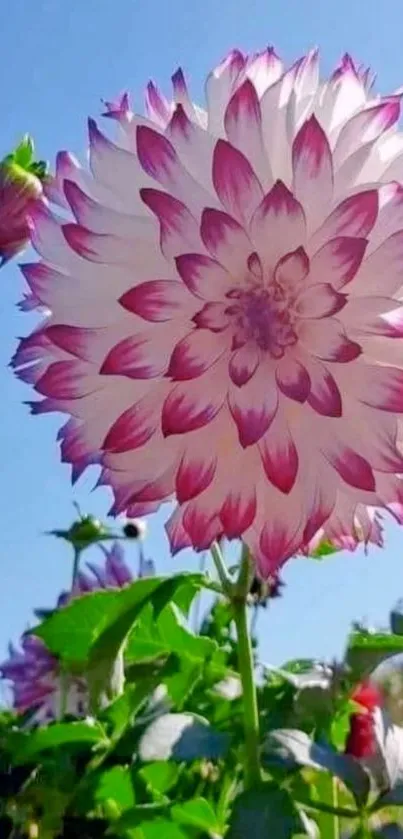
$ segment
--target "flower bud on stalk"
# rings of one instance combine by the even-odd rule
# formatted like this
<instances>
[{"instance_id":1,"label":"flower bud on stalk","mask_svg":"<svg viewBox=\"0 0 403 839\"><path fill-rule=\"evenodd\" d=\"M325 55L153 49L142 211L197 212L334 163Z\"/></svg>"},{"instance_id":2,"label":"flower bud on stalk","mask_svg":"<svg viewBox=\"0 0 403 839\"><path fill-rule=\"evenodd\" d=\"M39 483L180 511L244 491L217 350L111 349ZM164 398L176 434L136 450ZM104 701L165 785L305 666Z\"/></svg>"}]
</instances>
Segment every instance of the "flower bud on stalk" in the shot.
<instances>
[{"instance_id":1,"label":"flower bud on stalk","mask_svg":"<svg viewBox=\"0 0 403 839\"><path fill-rule=\"evenodd\" d=\"M0 163L0 267L20 252L27 246L30 237L29 220L30 211L34 203L42 194L42 185L47 173L47 165L44 161L37 162L33 161L34 145L32 140L27 134L14 152L4 158Z\"/></svg>"}]
</instances>

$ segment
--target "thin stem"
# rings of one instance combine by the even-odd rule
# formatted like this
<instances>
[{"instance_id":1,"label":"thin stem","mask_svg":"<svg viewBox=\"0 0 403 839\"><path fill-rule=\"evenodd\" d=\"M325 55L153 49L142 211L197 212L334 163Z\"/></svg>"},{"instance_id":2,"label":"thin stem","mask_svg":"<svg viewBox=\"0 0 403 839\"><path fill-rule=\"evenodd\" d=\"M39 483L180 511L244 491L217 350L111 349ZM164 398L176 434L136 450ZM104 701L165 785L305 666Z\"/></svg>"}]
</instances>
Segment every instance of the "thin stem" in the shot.
<instances>
[{"instance_id":1,"label":"thin stem","mask_svg":"<svg viewBox=\"0 0 403 839\"><path fill-rule=\"evenodd\" d=\"M338 783L337 778L333 777L332 782L332 803L334 808L337 809L338 807ZM334 815L333 822L332 839L340 839L340 824L338 815Z\"/></svg>"},{"instance_id":2,"label":"thin stem","mask_svg":"<svg viewBox=\"0 0 403 839\"><path fill-rule=\"evenodd\" d=\"M261 782L259 718L256 687L254 677L254 669L253 654L247 614L247 598L249 593L251 578L251 566L247 549L243 545L241 565L238 580L234 588L232 599L232 605L238 643L238 657L241 680L244 716L245 750L245 763L244 767L245 785L247 789L257 785Z\"/></svg>"},{"instance_id":3,"label":"thin stem","mask_svg":"<svg viewBox=\"0 0 403 839\"><path fill-rule=\"evenodd\" d=\"M74 546L74 556L73 563L72 580L71 589L73 593L75 588L79 569L79 565L81 553L80 549Z\"/></svg>"},{"instance_id":4,"label":"thin stem","mask_svg":"<svg viewBox=\"0 0 403 839\"><path fill-rule=\"evenodd\" d=\"M256 688L254 680L252 648L247 619L246 601L238 600L233 603L233 614L236 627L238 643L238 653L239 667L242 685L242 693L244 716L245 750L245 764L244 768L245 778L245 787L249 788L261 783L261 772L259 754L260 749L259 722Z\"/></svg>"},{"instance_id":5,"label":"thin stem","mask_svg":"<svg viewBox=\"0 0 403 839\"><path fill-rule=\"evenodd\" d=\"M232 585L230 576L228 572L219 543L215 541L211 547L211 553L224 594L225 593L231 598L231 587Z\"/></svg>"}]
</instances>

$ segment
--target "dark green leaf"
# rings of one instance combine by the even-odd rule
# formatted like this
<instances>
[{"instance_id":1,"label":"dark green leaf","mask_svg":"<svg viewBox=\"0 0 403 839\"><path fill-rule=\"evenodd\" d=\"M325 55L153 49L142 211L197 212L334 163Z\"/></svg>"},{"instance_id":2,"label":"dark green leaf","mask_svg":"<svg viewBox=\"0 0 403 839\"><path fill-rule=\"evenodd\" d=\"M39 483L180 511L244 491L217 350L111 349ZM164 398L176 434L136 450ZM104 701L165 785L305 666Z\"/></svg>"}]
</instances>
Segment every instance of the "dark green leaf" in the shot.
<instances>
[{"instance_id":1,"label":"dark green leaf","mask_svg":"<svg viewBox=\"0 0 403 839\"><path fill-rule=\"evenodd\" d=\"M274 784L268 783L256 789L243 793L235 802L228 832L225 839L291 839L297 834L308 835L303 820L290 795L287 791L281 789Z\"/></svg>"},{"instance_id":2,"label":"dark green leaf","mask_svg":"<svg viewBox=\"0 0 403 839\"><path fill-rule=\"evenodd\" d=\"M216 815L212 807L206 799L199 797L173 806L171 810L172 818L181 825L198 828L209 834L218 831L220 827L217 821Z\"/></svg>"},{"instance_id":3,"label":"dark green leaf","mask_svg":"<svg viewBox=\"0 0 403 839\"><path fill-rule=\"evenodd\" d=\"M374 633L358 631L351 634L348 643L346 655L346 662L350 667L355 678L360 679L372 672L380 663L390 658L403 652L403 636L390 634Z\"/></svg>"},{"instance_id":4,"label":"dark green leaf","mask_svg":"<svg viewBox=\"0 0 403 839\"><path fill-rule=\"evenodd\" d=\"M206 720L201 717L189 713L175 714L164 714L152 722L141 737L139 744L139 755L142 761L155 761L172 759L178 761L190 761L202 758L216 759L226 753L229 745L229 735L214 731Z\"/></svg>"},{"instance_id":5,"label":"dark green leaf","mask_svg":"<svg viewBox=\"0 0 403 839\"><path fill-rule=\"evenodd\" d=\"M98 747L102 746L107 747L109 743L104 730L100 724L94 721L93 723L86 722L57 723L41 728L37 728L29 734L15 751L13 757L15 763L20 764L30 761L46 750L70 746L87 746Z\"/></svg>"},{"instance_id":6,"label":"dark green leaf","mask_svg":"<svg viewBox=\"0 0 403 839\"><path fill-rule=\"evenodd\" d=\"M390 614L390 625L392 633L396 635L403 635L403 602L400 600L392 610Z\"/></svg>"}]
</instances>

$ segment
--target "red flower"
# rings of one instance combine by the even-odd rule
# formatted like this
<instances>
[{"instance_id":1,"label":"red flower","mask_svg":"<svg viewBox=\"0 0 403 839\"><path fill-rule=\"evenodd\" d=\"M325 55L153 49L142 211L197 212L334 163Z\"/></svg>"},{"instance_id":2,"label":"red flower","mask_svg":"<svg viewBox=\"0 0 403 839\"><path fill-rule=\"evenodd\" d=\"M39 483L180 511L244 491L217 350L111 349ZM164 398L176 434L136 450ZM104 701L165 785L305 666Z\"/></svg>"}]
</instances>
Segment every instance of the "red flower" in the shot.
<instances>
[{"instance_id":1,"label":"red flower","mask_svg":"<svg viewBox=\"0 0 403 839\"><path fill-rule=\"evenodd\" d=\"M376 750L376 741L374 731L374 722L372 714L368 713L364 714L357 713L350 716L350 727L345 746L345 753L357 758L367 758L373 756Z\"/></svg>"},{"instance_id":2,"label":"red flower","mask_svg":"<svg viewBox=\"0 0 403 839\"><path fill-rule=\"evenodd\" d=\"M374 710L382 704L382 695L378 688L371 682L367 681L358 685L353 693L351 698L364 709L366 709L364 713L360 712L351 714L350 719L350 727L345 746L345 753L359 759L372 757L376 751L376 741L374 723Z\"/></svg>"},{"instance_id":3,"label":"red flower","mask_svg":"<svg viewBox=\"0 0 403 839\"><path fill-rule=\"evenodd\" d=\"M382 704L383 698L381 693L377 686L370 682L366 681L359 684L352 695L351 699L371 712Z\"/></svg>"}]
</instances>

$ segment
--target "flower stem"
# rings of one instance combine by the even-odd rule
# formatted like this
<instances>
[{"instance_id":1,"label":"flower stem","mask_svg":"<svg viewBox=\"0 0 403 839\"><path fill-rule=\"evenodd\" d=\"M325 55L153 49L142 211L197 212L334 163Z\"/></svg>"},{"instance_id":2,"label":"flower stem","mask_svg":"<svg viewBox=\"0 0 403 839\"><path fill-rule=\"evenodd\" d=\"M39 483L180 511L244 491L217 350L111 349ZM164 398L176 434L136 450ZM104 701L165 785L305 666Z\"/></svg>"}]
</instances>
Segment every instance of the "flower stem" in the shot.
<instances>
[{"instance_id":1,"label":"flower stem","mask_svg":"<svg viewBox=\"0 0 403 839\"><path fill-rule=\"evenodd\" d=\"M232 601L233 612L238 642L238 655L239 667L242 685L244 718L245 750L245 762L244 767L245 785L247 789L257 785L261 782L261 771L259 754L260 748L259 721L256 688L254 680L252 648L247 618L246 599L240 598Z\"/></svg>"},{"instance_id":2,"label":"flower stem","mask_svg":"<svg viewBox=\"0 0 403 839\"><path fill-rule=\"evenodd\" d=\"M253 656L247 612L247 600L249 592L251 579L251 568L248 550L243 545L241 563L237 582L232 582L219 546L216 542L212 547L212 556L224 593L230 599L237 636L237 647L239 667L242 686L242 694L244 717L245 750L244 755L244 772L245 788L249 789L261 783L259 718L256 687L254 677L254 667Z\"/></svg>"},{"instance_id":3,"label":"flower stem","mask_svg":"<svg viewBox=\"0 0 403 839\"><path fill-rule=\"evenodd\" d=\"M72 580L71 591L74 592L76 582L79 569L79 564L81 552L80 548L74 547L73 569L72 574Z\"/></svg>"}]
</instances>

